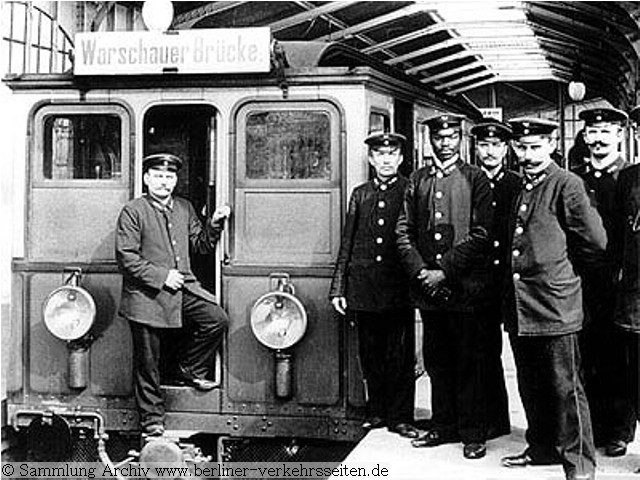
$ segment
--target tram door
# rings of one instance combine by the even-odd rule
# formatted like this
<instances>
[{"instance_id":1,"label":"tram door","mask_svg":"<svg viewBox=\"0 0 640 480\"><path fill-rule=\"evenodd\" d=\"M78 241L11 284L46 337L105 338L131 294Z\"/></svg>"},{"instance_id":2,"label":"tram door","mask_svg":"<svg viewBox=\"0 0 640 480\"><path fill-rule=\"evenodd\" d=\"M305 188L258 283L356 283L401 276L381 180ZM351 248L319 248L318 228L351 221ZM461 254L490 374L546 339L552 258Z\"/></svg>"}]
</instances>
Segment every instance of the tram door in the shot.
<instances>
[{"instance_id":1,"label":"tram door","mask_svg":"<svg viewBox=\"0 0 640 480\"><path fill-rule=\"evenodd\" d=\"M184 162L178 177L178 182L174 194L189 200L203 221L210 216L215 206L215 184L212 172L214 167L212 160L212 143L215 136L215 111L211 106L195 105L153 106L147 113L144 120L144 155L159 153L169 153L179 156ZM192 254L191 259L192 270L204 287L215 293L215 255L196 255ZM163 345L163 380L169 380L176 350L180 343L175 341L176 332L171 331L167 340Z\"/></svg>"},{"instance_id":2,"label":"tram door","mask_svg":"<svg viewBox=\"0 0 640 480\"><path fill-rule=\"evenodd\" d=\"M339 323L331 311L328 294L334 260L339 249L340 221L340 153L343 134L338 110L328 102L279 102L252 102L239 109L234 120L234 141L235 156L230 177L234 212L232 220L227 264L223 270L223 293L231 320L228 343L228 406L235 402L271 402L275 401L274 384L274 352L259 343L251 332L250 317L253 304L262 295L277 288L276 279L283 275L289 279L308 314L307 333L300 343L291 349L293 357L293 394L288 403L313 406L336 405L340 399L340 346ZM304 407L286 410L288 414L306 414Z\"/></svg>"}]
</instances>

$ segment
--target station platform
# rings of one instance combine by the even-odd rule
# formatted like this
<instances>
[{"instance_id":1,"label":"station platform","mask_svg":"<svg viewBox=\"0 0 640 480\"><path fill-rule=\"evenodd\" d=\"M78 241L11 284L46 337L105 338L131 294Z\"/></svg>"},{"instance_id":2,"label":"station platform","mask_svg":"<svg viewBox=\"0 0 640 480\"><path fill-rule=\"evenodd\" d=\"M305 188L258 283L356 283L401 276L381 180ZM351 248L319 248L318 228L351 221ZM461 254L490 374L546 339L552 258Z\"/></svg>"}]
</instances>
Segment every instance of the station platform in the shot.
<instances>
[{"instance_id":1,"label":"station platform","mask_svg":"<svg viewBox=\"0 0 640 480\"><path fill-rule=\"evenodd\" d=\"M371 466L379 465L388 469L388 479L446 480L565 480L561 466L541 466L521 468L506 468L501 466L500 460L503 456L520 453L527 447L524 437L526 426L526 421L521 403L519 399L512 355L505 336L503 361L509 394L510 412L512 427L512 434L487 442L487 456L479 460L466 460L462 454L462 444L451 444L430 448L413 448L409 440L389 432L385 429L370 431L342 463L349 466ZM640 432L634 442L630 445L626 456L617 458L608 458L598 451L596 479L604 480L640 480ZM416 420L429 418L430 392L429 378L425 374L418 379L416 387ZM336 476L331 479L345 478Z\"/></svg>"}]
</instances>

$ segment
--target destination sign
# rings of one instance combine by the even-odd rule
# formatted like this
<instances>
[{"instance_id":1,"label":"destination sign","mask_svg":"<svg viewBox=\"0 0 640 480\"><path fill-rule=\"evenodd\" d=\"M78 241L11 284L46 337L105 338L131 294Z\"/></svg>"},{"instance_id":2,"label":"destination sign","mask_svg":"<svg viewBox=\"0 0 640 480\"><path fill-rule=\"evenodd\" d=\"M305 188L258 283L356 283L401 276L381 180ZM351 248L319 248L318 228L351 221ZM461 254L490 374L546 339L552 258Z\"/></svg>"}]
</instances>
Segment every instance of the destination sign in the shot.
<instances>
[{"instance_id":1,"label":"destination sign","mask_svg":"<svg viewBox=\"0 0 640 480\"><path fill-rule=\"evenodd\" d=\"M149 31L117 32L85 32L76 34L75 38L74 75L117 75L183 73L237 73L268 72L270 68L270 51L271 35L268 26L258 28L202 29L162 32Z\"/></svg>"}]
</instances>

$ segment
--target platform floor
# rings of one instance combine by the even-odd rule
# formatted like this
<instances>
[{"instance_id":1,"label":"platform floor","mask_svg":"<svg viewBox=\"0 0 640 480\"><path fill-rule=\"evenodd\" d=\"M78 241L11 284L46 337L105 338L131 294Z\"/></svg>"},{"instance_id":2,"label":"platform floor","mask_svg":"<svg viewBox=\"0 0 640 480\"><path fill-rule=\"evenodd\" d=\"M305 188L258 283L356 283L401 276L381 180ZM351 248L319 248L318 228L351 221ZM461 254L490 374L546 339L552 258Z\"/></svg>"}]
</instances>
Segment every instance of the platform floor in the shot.
<instances>
[{"instance_id":1,"label":"platform floor","mask_svg":"<svg viewBox=\"0 0 640 480\"><path fill-rule=\"evenodd\" d=\"M503 359L509 394L512 434L487 442L487 456L479 460L467 460L462 456L462 444L453 444L430 448L413 448L408 440L390 433L385 429L371 431L348 456L344 463L349 466L372 466L378 463L389 470L388 479L450 480L564 480L561 466L528 467L519 469L511 469L500 466L501 457L523 451L526 446L524 435L526 424L522 406L517 393L517 387L511 351L506 340ZM635 473L640 467L640 432L634 443L630 445L626 456L619 458L607 458L599 452L598 457L597 478L604 480L640 480L640 473ZM428 376L424 375L417 381L416 404L416 419L429 418L430 392Z\"/></svg>"}]
</instances>

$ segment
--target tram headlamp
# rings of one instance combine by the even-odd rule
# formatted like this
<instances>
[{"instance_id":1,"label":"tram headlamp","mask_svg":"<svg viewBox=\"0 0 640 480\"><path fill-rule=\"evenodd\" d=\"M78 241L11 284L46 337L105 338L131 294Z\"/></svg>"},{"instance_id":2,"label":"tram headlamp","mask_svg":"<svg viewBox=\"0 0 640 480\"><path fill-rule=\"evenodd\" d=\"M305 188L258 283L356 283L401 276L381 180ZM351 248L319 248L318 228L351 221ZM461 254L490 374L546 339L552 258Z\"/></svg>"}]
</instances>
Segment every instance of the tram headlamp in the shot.
<instances>
[{"instance_id":1,"label":"tram headlamp","mask_svg":"<svg viewBox=\"0 0 640 480\"><path fill-rule=\"evenodd\" d=\"M307 326L307 315L304 306L293 294L283 291L276 291L265 294L256 301L251 311L251 327L254 335L260 343L271 349L278 350L289 348L299 342L305 334Z\"/></svg>"},{"instance_id":2,"label":"tram headlamp","mask_svg":"<svg viewBox=\"0 0 640 480\"><path fill-rule=\"evenodd\" d=\"M94 300L88 292L80 287L69 285L64 285L51 292L45 301L43 309L43 316L45 325L51 334L62 340L69 341L77 340L87 334L91 328L95 319L96 309Z\"/></svg>"}]
</instances>

